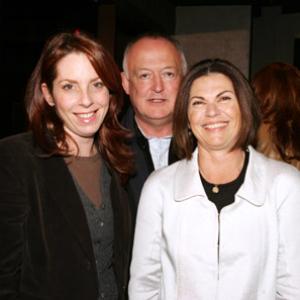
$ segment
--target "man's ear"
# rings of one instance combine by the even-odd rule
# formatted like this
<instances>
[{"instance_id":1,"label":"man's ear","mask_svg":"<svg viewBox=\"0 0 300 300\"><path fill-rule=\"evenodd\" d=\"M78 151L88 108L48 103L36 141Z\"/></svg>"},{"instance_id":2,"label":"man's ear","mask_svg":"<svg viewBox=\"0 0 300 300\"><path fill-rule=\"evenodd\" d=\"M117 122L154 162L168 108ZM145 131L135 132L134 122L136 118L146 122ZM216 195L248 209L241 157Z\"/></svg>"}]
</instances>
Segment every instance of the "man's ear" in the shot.
<instances>
[{"instance_id":1,"label":"man's ear","mask_svg":"<svg viewBox=\"0 0 300 300\"><path fill-rule=\"evenodd\" d=\"M42 83L41 86L42 93L45 100L48 104L50 106L54 106L55 104L55 103L51 94L46 84L47 83Z\"/></svg>"},{"instance_id":2,"label":"man's ear","mask_svg":"<svg viewBox=\"0 0 300 300\"><path fill-rule=\"evenodd\" d=\"M125 72L121 72L122 84L123 88L127 95L129 95L129 79L128 79L126 74Z\"/></svg>"}]
</instances>

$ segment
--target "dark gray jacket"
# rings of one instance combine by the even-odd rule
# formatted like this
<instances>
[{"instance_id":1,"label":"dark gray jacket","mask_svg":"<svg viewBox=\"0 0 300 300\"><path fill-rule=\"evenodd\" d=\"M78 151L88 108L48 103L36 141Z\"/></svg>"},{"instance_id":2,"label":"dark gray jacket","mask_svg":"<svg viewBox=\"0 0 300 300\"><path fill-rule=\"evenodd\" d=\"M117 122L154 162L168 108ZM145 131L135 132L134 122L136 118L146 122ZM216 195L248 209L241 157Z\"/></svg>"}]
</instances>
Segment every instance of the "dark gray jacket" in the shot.
<instances>
[{"instance_id":1,"label":"dark gray jacket","mask_svg":"<svg viewBox=\"0 0 300 300\"><path fill-rule=\"evenodd\" d=\"M143 185L145 181L152 171L154 171L154 167L149 148L148 140L145 138L138 128L134 118L133 110L129 107L125 113L121 121L122 125L133 132L133 136L130 142L130 145L135 154L135 165L136 171L134 175L129 179L127 186L128 193L132 203L133 207L133 212L136 212L137 207L140 195ZM171 141L169 153L169 164L170 164L178 160L174 150L173 138Z\"/></svg>"}]
</instances>

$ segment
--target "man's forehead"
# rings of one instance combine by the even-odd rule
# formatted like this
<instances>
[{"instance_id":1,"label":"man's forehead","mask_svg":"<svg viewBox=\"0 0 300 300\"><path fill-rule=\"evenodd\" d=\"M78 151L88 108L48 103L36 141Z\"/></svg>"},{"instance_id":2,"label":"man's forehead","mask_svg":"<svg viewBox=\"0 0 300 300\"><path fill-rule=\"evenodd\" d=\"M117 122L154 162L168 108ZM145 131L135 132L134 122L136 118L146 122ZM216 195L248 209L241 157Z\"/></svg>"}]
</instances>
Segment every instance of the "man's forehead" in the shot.
<instances>
[{"instance_id":1,"label":"man's forehead","mask_svg":"<svg viewBox=\"0 0 300 300\"><path fill-rule=\"evenodd\" d=\"M160 65L151 65L147 67L148 66L137 66L134 68L133 68L136 73L141 72L150 72L161 71L159 72L168 71L177 71L179 68L179 66L175 64L169 65L164 64Z\"/></svg>"},{"instance_id":2,"label":"man's forehead","mask_svg":"<svg viewBox=\"0 0 300 300\"><path fill-rule=\"evenodd\" d=\"M127 62L129 67L137 69L145 68L146 69L161 68L159 69L166 68L176 68L180 67L180 56L174 51L170 51L161 49L155 48L157 49L151 49L140 51L132 52Z\"/></svg>"}]
</instances>

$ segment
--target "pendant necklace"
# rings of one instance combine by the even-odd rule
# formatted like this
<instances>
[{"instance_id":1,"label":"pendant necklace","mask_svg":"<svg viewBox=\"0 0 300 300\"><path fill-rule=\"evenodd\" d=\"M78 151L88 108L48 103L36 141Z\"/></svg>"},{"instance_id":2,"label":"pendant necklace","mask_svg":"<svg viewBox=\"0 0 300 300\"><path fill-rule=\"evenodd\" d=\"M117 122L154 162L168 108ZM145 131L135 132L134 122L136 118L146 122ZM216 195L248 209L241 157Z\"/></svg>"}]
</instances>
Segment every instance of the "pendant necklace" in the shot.
<instances>
[{"instance_id":1,"label":"pendant necklace","mask_svg":"<svg viewBox=\"0 0 300 300\"><path fill-rule=\"evenodd\" d=\"M220 190L219 189L218 185L213 185L212 189L211 189L213 193L217 194L217 192L218 194Z\"/></svg>"},{"instance_id":2,"label":"pendant necklace","mask_svg":"<svg viewBox=\"0 0 300 300\"><path fill-rule=\"evenodd\" d=\"M202 175L200 171L199 170L199 174L201 179L203 183L206 187L208 189L212 192L212 193L217 194L220 192L220 185L218 184L213 184L206 181Z\"/></svg>"}]
</instances>

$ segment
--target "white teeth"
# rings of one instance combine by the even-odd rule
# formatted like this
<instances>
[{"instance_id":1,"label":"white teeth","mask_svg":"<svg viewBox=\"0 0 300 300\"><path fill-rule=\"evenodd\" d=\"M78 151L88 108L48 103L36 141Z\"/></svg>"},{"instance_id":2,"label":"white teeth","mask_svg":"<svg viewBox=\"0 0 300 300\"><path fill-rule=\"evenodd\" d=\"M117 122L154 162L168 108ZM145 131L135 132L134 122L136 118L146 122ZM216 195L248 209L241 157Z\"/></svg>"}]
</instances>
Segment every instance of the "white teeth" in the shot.
<instances>
[{"instance_id":1,"label":"white teeth","mask_svg":"<svg viewBox=\"0 0 300 300\"><path fill-rule=\"evenodd\" d=\"M91 113L87 113L79 114L77 115L81 118L88 118L92 117L94 113L93 112Z\"/></svg>"},{"instance_id":2,"label":"white teeth","mask_svg":"<svg viewBox=\"0 0 300 300\"><path fill-rule=\"evenodd\" d=\"M162 102L166 100L158 98L157 98L154 98L150 99L150 101L155 102Z\"/></svg>"},{"instance_id":3,"label":"white teeth","mask_svg":"<svg viewBox=\"0 0 300 300\"><path fill-rule=\"evenodd\" d=\"M204 128L207 128L212 129L224 127L226 125L223 123L217 123L215 124L209 124L204 126Z\"/></svg>"}]
</instances>

